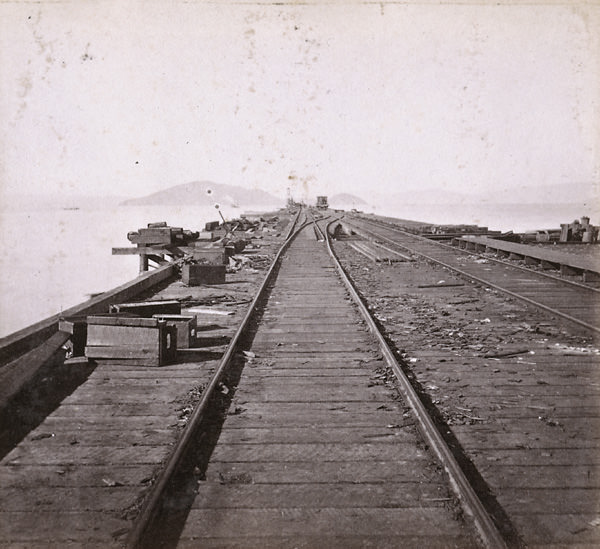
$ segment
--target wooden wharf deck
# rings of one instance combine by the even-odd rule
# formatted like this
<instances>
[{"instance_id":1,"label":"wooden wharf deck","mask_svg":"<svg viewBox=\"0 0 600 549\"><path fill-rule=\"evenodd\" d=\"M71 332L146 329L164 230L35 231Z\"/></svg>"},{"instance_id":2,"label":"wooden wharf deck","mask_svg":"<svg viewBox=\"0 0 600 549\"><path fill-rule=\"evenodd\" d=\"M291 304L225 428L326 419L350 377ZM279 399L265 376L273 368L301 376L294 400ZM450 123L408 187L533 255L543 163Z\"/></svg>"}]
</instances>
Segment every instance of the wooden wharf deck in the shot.
<instances>
[{"instance_id":1,"label":"wooden wharf deck","mask_svg":"<svg viewBox=\"0 0 600 549\"><path fill-rule=\"evenodd\" d=\"M254 323L235 356L241 375L238 382L217 386L232 399L216 427L219 433L208 458L198 462L181 498L164 505L175 510L178 522L170 530L168 513L159 524L167 527L166 538L151 540L166 547L472 547L480 543L470 519L464 519L443 467L415 427L418 417L402 397L375 339L339 278L319 231L308 225L289 246ZM459 253L453 273L441 268L423 260L372 265L343 242L336 245L343 250L352 275L399 354L404 354L414 379L465 465L481 494L487 492L505 531L532 547L593 546L600 544L600 490L599 473L600 385L597 348L546 335L567 333L546 314L489 289L484 278L532 297L548 292L557 306L592 323L597 310L596 294L579 286L574 293L559 281L541 291L537 278ZM155 369L105 363L79 374L88 377L0 461L0 547L123 547L194 405L219 363L221 349L203 354L184 352L176 364ZM451 262L458 250L411 236L402 245L417 241L424 257L439 249L442 262ZM239 306L237 315L210 319L222 336L231 336L245 307ZM178 283L163 287L155 297L183 299L191 290ZM484 281L484 286L466 283L457 272L463 270ZM243 274L227 291L249 292ZM484 321L495 327L485 339L478 330Z\"/></svg>"},{"instance_id":2,"label":"wooden wharf deck","mask_svg":"<svg viewBox=\"0 0 600 549\"><path fill-rule=\"evenodd\" d=\"M449 437L461 451L505 513L526 547L597 547L600 543L600 353L593 335L585 337L575 324L563 324L523 302L489 290L485 283L473 284L456 272L435 265L421 258L412 263L376 264L358 254L345 242L338 242L336 248L365 299L376 313L390 340L405 353L405 360L424 397L442 420ZM496 280L504 276L504 266L498 262L475 264L488 269L479 271L478 276ZM579 306L588 294L585 288L577 287L580 296L575 305ZM418 252L423 250L418 239L410 239ZM409 239L400 238L405 250L410 247ZM450 263L449 255L444 251L444 263Z\"/></svg>"},{"instance_id":3,"label":"wooden wharf deck","mask_svg":"<svg viewBox=\"0 0 600 549\"><path fill-rule=\"evenodd\" d=\"M28 431L14 433L11 426L0 434L2 444L8 438L17 437L0 460L0 547L8 549L73 547L92 548L123 547L143 500L176 442L204 386L208 382L241 318L248 307L257 284L264 276L264 271L230 273L226 285L188 287L174 277L165 278L174 267L168 266L139 276L135 281L72 309L71 313L86 314L108 311L109 304L139 298L140 289L160 300L178 300L183 303L183 311L198 316L197 348L180 350L176 363L160 367L134 366L118 360L99 364L76 362L43 369L44 378L32 371L27 361L38 357L38 348L19 358L36 382L30 393L19 395L15 412L24 417ZM56 329L57 318L53 317L6 339L10 345L23 339L44 338L40 330ZM262 255L277 250L282 238L266 236L260 240ZM44 417L38 417L37 401L50 398L50 409L43 409ZM61 396L62 386L68 376L77 380ZM57 368L65 378L58 383L50 379ZM0 373L8 375L13 369L10 362ZM2 407L12 407L15 403L0 401Z\"/></svg>"},{"instance_id":4,"label":"wooden wharf deck","mask_svg":"<svg viewBox=\"0 0 600 549\"><path fill-rule=\"evenodd\" d=\"M470 279L528 302L554 315L559 315L596 333L600 333L600 291L596 288L579 284L570 284L566 281L554 276L546 276L543 272L535 271L488 258L480 258L470 250L462 249L425 238L365 219L350 219L344 221L351 228L368 239L379 240L437 263L462 274Z\"/></svg>"},{"instance_id":5,"label":"wooden wharf deck","mask_svg":"<svg viewBox=\"0 0 600 549\"><path fill-rule=\"evenodd\" d=\"M177 440L178 433L187 416L192 396L209 378L217 363L218 349L207 349L205 353L197 352L171 365L160 367L127 366L117 362L97 365L85 381L0 461L0 547L52 548L57 547L121 547L136 514L138 505ZM209 332L213 335L232 333L237 318L205 315L205 319L223 327Z\"/></svg>"},{"instance_id":6,"label":"wooden wharf deck","mask_svg":"<svg viewBox=\"0 0 600 549\"><path fill-rule=\"evenodd\" d=\"M316 241L312 230L305 229L287 251L248 349L251 354L245 366L231 406L234 411L227 416L178 543L178 547L278 548L293 547L463 547L477 544L473 531L455 517L452 495L435 459L425 450L414 428L414 420L391 383L385 381L385 367L377 346L340 281L324 243Z\"/></svg>"}]
</instances>

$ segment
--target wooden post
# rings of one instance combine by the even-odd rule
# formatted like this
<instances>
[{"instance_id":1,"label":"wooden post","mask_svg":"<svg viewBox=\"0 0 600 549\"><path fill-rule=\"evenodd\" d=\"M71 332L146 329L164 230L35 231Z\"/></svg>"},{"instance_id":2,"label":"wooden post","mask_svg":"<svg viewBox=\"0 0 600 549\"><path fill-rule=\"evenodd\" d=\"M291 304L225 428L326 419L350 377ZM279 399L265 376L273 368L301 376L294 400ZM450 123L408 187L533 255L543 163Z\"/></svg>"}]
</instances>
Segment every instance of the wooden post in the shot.
<instances>
[{"instance_id":1,"label":"wooden post","mask_svg":"<svg viewBox=\"0 0 600 549\"><path fill-rule=\"evenodd\" d=\"M139 273L143 273L148 271L148 258L147 254L140 253L139 258Z\"/></svg>"}]
</instances>

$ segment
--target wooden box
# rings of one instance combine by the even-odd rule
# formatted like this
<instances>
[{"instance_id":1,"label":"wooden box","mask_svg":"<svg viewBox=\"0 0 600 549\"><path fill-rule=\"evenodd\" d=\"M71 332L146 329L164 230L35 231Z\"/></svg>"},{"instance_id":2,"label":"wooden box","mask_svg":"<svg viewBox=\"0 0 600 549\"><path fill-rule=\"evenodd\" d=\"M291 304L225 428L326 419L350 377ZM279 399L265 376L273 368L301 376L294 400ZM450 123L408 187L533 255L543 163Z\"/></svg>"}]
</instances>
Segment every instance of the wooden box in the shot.
<instances>
[{"instance_id":1,"label":"wooden box","mask_svg":"<svg viewBox=\"0 0 600 549\"><path fill-rule=\"evenodd\" d=\"M218 221L212 221L210 222L206 222L205 225L205 231L214 231L214 230L219 228L220 222Z\"/></svg>"},{"instance_id":2,"label":"wooden box","mask_svg":"<svg viewBox=\"0 0 600 549\"><path fill-rule=\"evenodd\" d=\"M225 265L199 264L184 264L182 271L182 279L183 283L189 286L196 286L206 284L219 284L225 282L226 269Z\"/></svg>"},{"instance_id":3,"label":"wooden box","mask_svg":"<svg viewBox=\"0 0 600 549\"><path fill-rule=\"evenodd\" d=\"M177 347L177 329L175 325L170 325L165 321L153 318L137 318L114 316L87 316L87 344L85 350L85 357L96 360L116 360L131 364L150 366L161 366L172 362L176 359Z\"/></svg>"},{"instance_id":4,"label":"wooden box","mask_svg":"<svg viewBox=\"0 0 600 549\"><path fill-rule=\"evenodd\" d=\"M158 315L153 315L156 319L165 321L170 325L175 325L177 329L177 348L189 348L194 347L196 339L197 323L196 315L170 315L160 314Z\"/></svg>"},{"instance_id":5,"label":"wooden box","mask_svg":"<svg viewBox=\"0 0 600 549\"><path fill-rule=\"evenodd\" d=\"M223 247L213 248L205 248L197 246L191 247L189 252L193 259L203 261L201 262L217 265L221 265L226 263L226 258Z\"/></svg>"},{"instance_id":6,"label":"wooden box","mask_svg":"<svg viewBox=\"0 0 600 549\"><path fill-rule=\"evenodd\" d=\"M198 233L198 238L195 240L199 243L201 243L212 242L216 240L216 238L213 232L211 231L203 231Z\"/></svg>"}]
</instances>

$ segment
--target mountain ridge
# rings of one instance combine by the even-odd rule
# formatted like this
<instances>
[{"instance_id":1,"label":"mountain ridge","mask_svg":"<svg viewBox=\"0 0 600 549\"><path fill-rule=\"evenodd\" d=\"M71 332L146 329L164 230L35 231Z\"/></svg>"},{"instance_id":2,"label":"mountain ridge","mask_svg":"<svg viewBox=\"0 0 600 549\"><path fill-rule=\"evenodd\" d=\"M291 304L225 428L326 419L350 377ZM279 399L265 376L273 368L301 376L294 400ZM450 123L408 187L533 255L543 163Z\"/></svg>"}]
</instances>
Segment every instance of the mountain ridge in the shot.
<instances>
[{"instance_id":1,"label":"mountain ridge","mask_svg":"<svg viewBox=\"0 0 600 549\"><path fill-rule=\"evenodd\" d=\"M194 181L187 183L179 184L150 194L142 197L128 199L121 202L121 206L170 205L216 205L238 206L277 205L282 206L284 201L280 198L259 189L249 189L235 185L221 184L208 181Z\"/></svg>"}]
</instances>

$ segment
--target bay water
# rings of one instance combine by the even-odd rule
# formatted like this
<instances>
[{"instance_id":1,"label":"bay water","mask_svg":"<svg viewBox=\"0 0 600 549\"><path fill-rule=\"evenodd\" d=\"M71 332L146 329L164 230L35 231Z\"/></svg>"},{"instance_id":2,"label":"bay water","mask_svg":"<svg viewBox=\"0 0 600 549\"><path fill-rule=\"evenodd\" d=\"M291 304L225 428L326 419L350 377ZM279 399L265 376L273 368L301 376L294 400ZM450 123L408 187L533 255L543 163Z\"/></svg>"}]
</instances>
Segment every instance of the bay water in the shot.
<instances>
[{"instance_id":1,"label":"bay water","mask_svg":"<svg viewBox=\"0 0 600 549\"><path fill-rule=\"evenodd\" d=\"M137 277L139 264L137 256L112 256L111 247L127 247L132 245L127 239L127 233L147 226L149 222L165 221L170 225L192 230L201 230L206 222L220 219L219 214L212 206L118 206L95 209L21 209L16 211L4 205L0 211L0 228L2 232L2 251L0 261L0 338L86 300L90 294L108 290ZM494 230L522 232L527 230L556 228L583 215L591 216L593 224L599 224L599 211L589 206L573 204L505 204L499 205L481 204L426 205L388 204L375 208L363 208L377 214L438 224L479 224ZM222 211L226 218L237 217L246 210L230 207ZM268 209L253 206L252 210L264 210Z\"/></svg>"}]
</instances>

